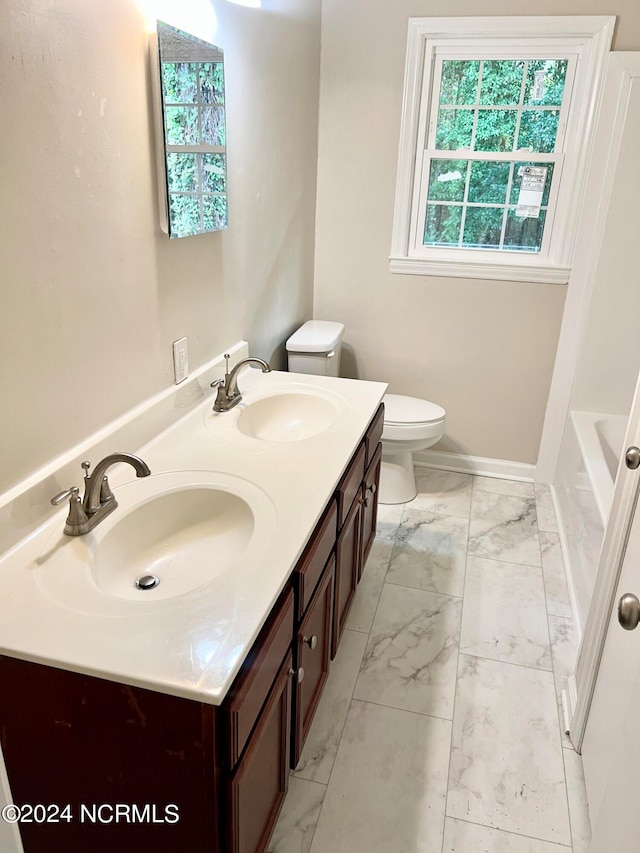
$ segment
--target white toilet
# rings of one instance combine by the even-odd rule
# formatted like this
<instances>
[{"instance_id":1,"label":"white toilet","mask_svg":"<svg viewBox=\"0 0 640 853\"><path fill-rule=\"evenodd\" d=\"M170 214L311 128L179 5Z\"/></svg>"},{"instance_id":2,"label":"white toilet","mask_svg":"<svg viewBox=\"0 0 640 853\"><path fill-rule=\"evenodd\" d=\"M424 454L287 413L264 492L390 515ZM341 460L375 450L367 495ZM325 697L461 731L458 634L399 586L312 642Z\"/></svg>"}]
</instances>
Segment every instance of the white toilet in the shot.
<instances>
[{"instance_id":1,"label":"white toilet","mask_svg":"<svg viewBox=\"0 0 640 853\"><path fill-rule=\"evenodd\" d=\"M411 500L417 495L412 453L433 446L445 433L445 410L437 404L417 398L387 393L383 399L385 407L384 427L382 437L382 461L379 498L379 502L385 504L400 504ZM289 371L310 374L338 376L344 325L336 322L313 320L306 322L286 342Z\"/></svg>"}]
</instances>

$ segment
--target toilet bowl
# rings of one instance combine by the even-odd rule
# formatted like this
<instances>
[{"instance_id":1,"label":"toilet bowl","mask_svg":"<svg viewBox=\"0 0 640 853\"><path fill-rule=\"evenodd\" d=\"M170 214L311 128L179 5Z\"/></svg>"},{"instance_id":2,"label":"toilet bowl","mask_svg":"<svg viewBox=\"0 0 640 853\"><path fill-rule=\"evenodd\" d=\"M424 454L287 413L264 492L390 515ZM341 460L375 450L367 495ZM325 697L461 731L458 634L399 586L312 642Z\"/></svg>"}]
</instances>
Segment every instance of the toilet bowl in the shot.
<instances>
[{"instance_id":1,"label":"toilet bowl","mask_svg":"<svg viewBox=\"0 0 640 853\"><path fill-rule=\"evenodd\" d=\"M383 399L385 407L384 426L382 436L382 462L379 497L379 502L385 504L405 503L413 499L417 493L412 454L430 447L443 437L445 429L445 410L437 404L417 398L402 395L386 394Z\"/></svg>"},{"instance_id":2,"label":"toilet bowl","mask_svg":"<svg viewBox=\"0 0 640 853\"><path fill-rule=\"evenodd\" d=\"M382 436L382 459L379 495L379 502L385 504L395 504L408 502L416 496L417 491L413 466L412 453L433 446L445 433L445 410L437 404L417 398L387 393L383 399L385 406L384 426ZM289 371L309 374L339 376L342 339L344 324L329 321L311 320L302 325L286 342Z\"/></svg>"}]
</instances>

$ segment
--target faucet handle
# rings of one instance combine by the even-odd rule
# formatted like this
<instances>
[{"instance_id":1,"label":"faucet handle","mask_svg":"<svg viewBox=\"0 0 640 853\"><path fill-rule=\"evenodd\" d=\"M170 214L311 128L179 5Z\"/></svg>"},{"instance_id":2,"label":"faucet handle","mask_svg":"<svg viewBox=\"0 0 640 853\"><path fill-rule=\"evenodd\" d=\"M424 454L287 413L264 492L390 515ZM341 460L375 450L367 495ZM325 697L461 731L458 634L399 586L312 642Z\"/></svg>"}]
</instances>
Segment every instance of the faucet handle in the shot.
<instances>
[{"instance_id":1,"label":"faucet handle","mask_svg":"<svg viewBox=\"0 0 640 853\"><path fill-rule=\"evenodd\" d=\"M63 502L65 499L70 498L72 499L79 498L79 489L77 486L73 486L68 489L62 491L52 497L50 501L51 505L56 506Z\"/></svg>"},{"instance_id":2,"label":"faucet handle","mask_svg":"<svg viewBox=\"0 0 640 853\"><path fill-rule=\"evenodd\" d=\"M216 388L224 385L225 381L223 378L219 378L214 380L210 383L210 387L212 388Z\"/></svg>"},{"instance_id":3,"label":"faucet handle","mask_svg":"<svg viewBox=\"0 0 640 853\"><path fill-rule=\"evenodd\" d=\"M58 505L69 497L69 510L64 529L65 534L74 536L88 532L88 519L83 507L82 501L79 495L79 488L74 486L55 495L50 501L52 505Z\"/></svg>"},{"instance_id":4,"label":"faucet handle","mask_svg":"<svg viewBox=\"0 0 640 853\"><path fill-rule=\"evenodd\" d=\"M110 487L107 476L105 475L102 480L100 491L100 504L102 505L106 503L111 500L114 500L114 495Z\"/></svg>"}]
</instances>

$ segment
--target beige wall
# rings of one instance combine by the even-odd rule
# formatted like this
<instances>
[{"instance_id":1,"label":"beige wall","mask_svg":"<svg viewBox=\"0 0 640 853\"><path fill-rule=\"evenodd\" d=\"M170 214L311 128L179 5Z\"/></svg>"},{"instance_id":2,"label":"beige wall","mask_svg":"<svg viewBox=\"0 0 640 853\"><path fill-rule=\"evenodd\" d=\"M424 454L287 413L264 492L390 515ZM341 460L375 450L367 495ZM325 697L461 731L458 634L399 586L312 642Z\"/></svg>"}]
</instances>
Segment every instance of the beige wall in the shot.
<instances>
[{"instance_id":1,"label":"beige wall","mask_svg":"<svg viewBox=\"0 0 640 853\"><path fill-rule=\"evenodd\" d=\"M252 352L283 366L282 344L290 332L311 314L319 67L320 0L269 0L264 10L252 10L213 0L218 26L208 37L225 48L228 112L230 227L226 232L170 241L159 231L148 66L148 34L145 19L133 0L4 0L0 4L0 145L2 173L0 216L0 387L2 418L0 437L0 492L145 398L173 382L171 341L187 334L192 370L240 338L248 339Z\"/></svg>"},{"instance_id":2,"label":"beige wall","mask_svg":"<svg viewBox=\"0 0 640 853\"><path fill-rule=\"evenodd\" d=\"M447 435L436 449L530 463L536 462L566 290L563 286L390 275L387 258L390 248L408 17L474 14L481 10L469 0L348 0L323 0L323 11L314 317L344 321L346 349L345 370L349 375L389 381L392 392L424 397L440 403L447 409ZM534 8L523 0L486 0L481 14L618 14L615 49L640 48L640 5L634 0L543 0Z\"/></svg>"}]
</instances>

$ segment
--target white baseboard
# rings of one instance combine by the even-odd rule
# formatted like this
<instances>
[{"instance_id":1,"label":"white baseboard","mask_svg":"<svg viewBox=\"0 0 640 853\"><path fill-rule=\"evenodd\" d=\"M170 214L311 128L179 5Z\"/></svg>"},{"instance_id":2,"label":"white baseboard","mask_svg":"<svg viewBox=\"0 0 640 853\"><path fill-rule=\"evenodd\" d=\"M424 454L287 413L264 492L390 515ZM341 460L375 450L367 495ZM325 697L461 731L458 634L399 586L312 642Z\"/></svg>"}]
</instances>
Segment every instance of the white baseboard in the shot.
<instances>
[{"instance_id":1,"label":"white baseboard","mask_svg":"<svg viewBox=\"0 0 640 853\"><path fill-rule=\"evenodd\" d=\"M450 471L480 475L510 480L533 482L535 478L535 465L504 460L481 457L431 450L426 450L413 454L414 464L421 467L427 467Z\"/></svg>"}]
</instances>

